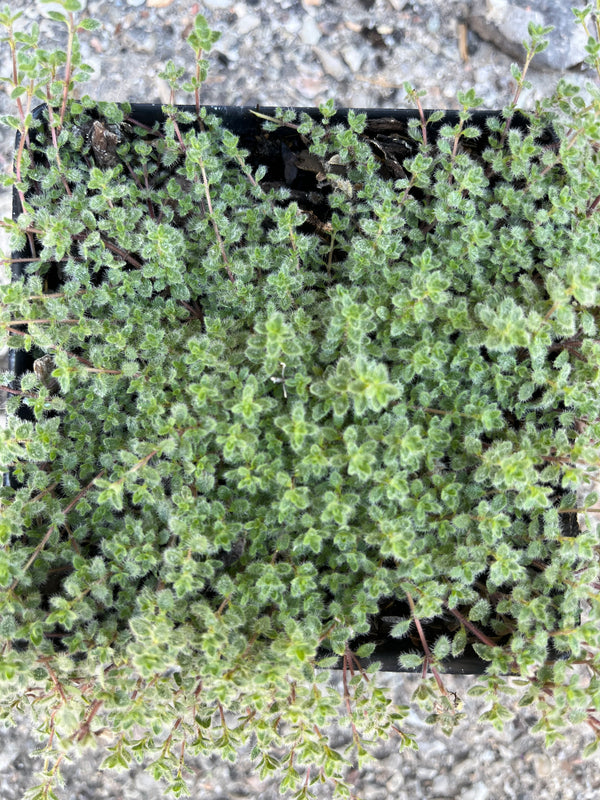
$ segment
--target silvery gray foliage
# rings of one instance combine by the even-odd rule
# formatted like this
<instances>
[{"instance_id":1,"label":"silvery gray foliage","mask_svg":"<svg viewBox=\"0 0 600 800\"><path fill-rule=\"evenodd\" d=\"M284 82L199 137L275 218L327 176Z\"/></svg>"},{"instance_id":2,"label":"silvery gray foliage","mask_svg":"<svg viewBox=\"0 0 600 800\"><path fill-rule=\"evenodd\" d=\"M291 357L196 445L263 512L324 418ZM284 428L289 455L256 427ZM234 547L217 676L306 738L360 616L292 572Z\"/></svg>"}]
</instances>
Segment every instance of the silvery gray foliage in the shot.
<instances>
[{"instance_id":1,"label":"silvery gray foliage","mask_svg":"<svg viewBox=\"0 0 600 800\"><path fill-rule=\"evenodd\" d=\"M177 796L185 793L185 753L216 753L231 760L248 740L261 775L278 770L282 790L307 798L314 781L331 781L340 797L352 794L344 771L381 737L395 736L401 748L417 744L403 724L409 709L395 706L377 683L378 664L362 667L374 644L352 648L390 597L406 602L406 617L393 616L392 637L419 645L401 656L403 667L424 669L415 700L447 734L463 716L462 702L443 687L443 661L472 646L489 667L470 692L490 699L484 719L500 728L509 714L501 695L514 691L535 708L549 744L572 724L586 723L594 735L586 754L599 744L598 538L593 525L576 535L563 522L597 503L593 491L578 506L576 492L598 469L599 342L599 92L591 85L589 102L565 81L518 126L516 113L530 60L545 47L546 29L531 25L525 67L512 70L517 92L500 117L488 117L484 132L472 122L479 101L473 89L458 96L462 109L456 124L446 124L440 111L426 118L419 93L407 86L418 112L403 134L384 145L367 131L365 116L350 112L346 125L333 124L333 103L322 105L320 120L283 110L264 124L267 134L284 127L294 130L306 148L286 169L312 171L327 208L320 217L286 187L269 185L266 166L253 167L239 140L199 104L205 58L217 36L199 15L190 37L196 71L189 80L171 63L161 77L196 96L195 114L167 104L164 126L145 128L123 107L73 97L73 86L89 73L79 56L78 30L94 30L93 20L75 18L78 0L63 0L68 50L52 52L41 46L38 29L16 34L8 7L0 15L16 59L7 79L16 113L2 120L20 133L13 175L3 181L17 193L22 213L4 222L15 252L30 248L23 276L1 288L3 343L34 353L38 367L19 378L6 374L8 424L0 433L0 467L13 477L0 491L0 712L5 722L32 703L46 762L30 800L54 797L64 755L113 736L104 766L118 768L151 756L150 770ZM324 728L338 717L342 701L354 741L343 755L330 745ZM343 658L344 697L324 684L337 657ZM587 34L599 11L589 8L577 15ZM599 43L589 35L588 60L598 69ZM434 621L443 620L446 632L429 636ZM42 118L31 114L39 100L47 104ZM574 666L587 668L588 681L579 681Z\"/></svg>"}]
</instances>

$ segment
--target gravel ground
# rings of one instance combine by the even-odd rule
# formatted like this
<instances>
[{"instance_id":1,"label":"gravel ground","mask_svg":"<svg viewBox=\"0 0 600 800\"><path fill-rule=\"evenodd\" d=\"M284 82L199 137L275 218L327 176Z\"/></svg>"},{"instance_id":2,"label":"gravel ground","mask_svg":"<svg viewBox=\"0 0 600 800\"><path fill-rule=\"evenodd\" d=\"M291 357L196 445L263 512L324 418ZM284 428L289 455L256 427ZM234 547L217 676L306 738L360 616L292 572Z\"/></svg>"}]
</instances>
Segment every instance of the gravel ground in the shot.
<instances>
[{"instance_id":1,"label":"gravel ground","mask_svg":"<svg viewBox=\"0 0 600 800\"><path fill-rule=\"evenodd\" d=\"M181 66L190 64L184 39L198 10L223 34L211 59L211 71L201 97L205 104L308 106L333 97L338 107L401 107L406 105L402 83L406 80L428 92L423 105L430 108L456 108L456 92L475 85L487 108L502 108L514 89L509 67L514 59L474 34L464 22L469 19L470 3L456 0L265 0L205 0L202 4L184 0L87 0L87 12L104 24L98 32L82 35L83 59L96 69L84 91L97 98L138 102L166 102L168 87L157 75L170 57ZM422 722L415 710L408 726L418 734L419 751L397 754L393 742L381 742L376 749L377 759L372 766L351 772L358 796L370 800L398 796L412 800L456 798L463 800L593 800L600 792L600 756L582 761L579 755L590 736L585 730L570 732L565 742L545 751L543 740L528 733L534 718L527 709L519 709L502 734L476 724L484 705L465 696L473 679L463 676L447 676L444 683L464 699L467 719L450 739ZM58 794L67 800L158 800L164 793L138 766L121 773L98 772L104 754L91 752L62 770L66 785ZM210 800L278 796L275 783L261 782L253 776L248 754L233 765L210 759L195 759L190 783L192 797ZM15 729L0 730L0 800L19 800L42 763L28 755L37 745L24 718ZM418 681L413 675L384 673L379 681L392 689L397 703L408 704ZM534 89L523 101L529 105L557 82L558 70L531 70ZM32 0L12 0L10 9L23 11L25 21L39 20L47 7ZM7 169L11 159L12 133L0 127L0 168ZM45 34L56 47L63 35L54 23L43 22ZM509 0L474 0L475 11L487 12ZM564 0L530 0L530 7L564 7ZM331 734L338 743L349 739L343 721ZM0 194L0 217L9 214L10 196ZM568 71L570 79L580 82L587 76L578 66ZM0 52L1 74L10 72L7 50ZM0 93L0 114L11 108L4 88ZM341 684L339 673L331 673L332 685ZM177 102L190 102L189 96L180 95Z\"/></svg>"}]
</instances>

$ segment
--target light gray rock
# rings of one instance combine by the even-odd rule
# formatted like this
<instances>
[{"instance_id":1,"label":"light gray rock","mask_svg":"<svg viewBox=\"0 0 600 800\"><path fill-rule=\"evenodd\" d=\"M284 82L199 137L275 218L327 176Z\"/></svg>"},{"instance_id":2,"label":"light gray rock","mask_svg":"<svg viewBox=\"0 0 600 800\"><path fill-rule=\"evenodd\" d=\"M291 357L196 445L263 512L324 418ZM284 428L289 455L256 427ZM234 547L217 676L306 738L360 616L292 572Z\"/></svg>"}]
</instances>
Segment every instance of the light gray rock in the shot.
<instances>
[{"instance_id":1,"label":"light gray rock","mask_svg":"<svg viewBox=\"0 0 600 800\"><path fill-rule=\"evenodd\" d=\"M304 99L308 99L317 105L322 101L318 98L326 99L325 95L327 94L329 87L329 83L326 79L321 69L315 64L306 64L299 67L298 74L290 79L290 83L300 96L298 105L305 105ZM280 101L278 100L269 104L276 104Z\"/></svg>"},{"instance_id":2,"label":"light gray rock","mask_svg":"<svg viewBox=\"0 0 600 800\"><path fill-rule=\"evenodd\" d=\"M298 15L293 14L289 13L285 17L282 23L282 30L287 34L292 37L296 37L298 34L302 26L302 21Z\"/></svg>"},{"instance_id":3,"label":"light gray rock","mask_svg":"<svg viewBox=\"0 0 600 800\"><path fill-rule=\"evenodd\" d=\"M582 7L583 3L579 0L568 2L561 0L475 0L472 4L468 21L471 28L480 36L496 45L499 49L522 62L526 55L522 44L530 21L544 26L553 25L555 29L550 36L550 43L546 50L536 55L534 63L539 69L562 70L570 68L582 62L585 56L586 37L582 27L576 23L571 7Z\"/></svg>"},{"instance_id":4,"label":"light gray rock","mask_svg":"<svg viewBox=\"0 0 600 800\"><path fill-rule=\"evenodd\" d=\"M405 786L405 782L403 777L400 772L396 772L390 776L386 782L386 789L390 796L398 795L398 794Z\"/></svg>"},{"instance_id":5,"label":"light gray rock","mask_svg":"<svg viewBox=\"0 0 600 800\"><path fill-rule=\"evenodd\" d=\"M455 794L455 787L453 784L449 775L444 773L436 776L431 785L431 795L434 797L453 797Z\"/></svg>"},{"instance_id":6,"label":"light gray rock","mask_svg":"<svg viewBox=\"0 0 600 800\"><path fill-rule=\"evenodd\" d=\"M486 784L481 781L480 780L462 794L462 800L486 800L490 796L490 792Z\"/></svg>"},{"instance_id":7,"label":"light gray rock","mask_svg":"<svg viewBox=\"0 0 600 800\"><path fill-rule=\"evenodd\" d=\"M436 778L438 771L435 766L422 766L416 769L416 774L419 780L422 781L432 780Z\"/></svg>"},{"instance_id":8,"label":"light gray rock","mask_svg":"<svg viewBox=\"0 0 600 800\"><path fill-rule=\"evenodd\" d=\"M369 785L371 786L366 786L362 793L364 800L387 800L388 795L386 789L382 787L375 785Z\"/></svg>"},{"instance_id":9,"label":"light gray rock","mask_svg":"<svg viewBox=\"0 0 600 800\"><path fill-rule=\"evenodd\" d=\"M439 14L434 12L430 16L427 22L427 30L432 34L437 34L440 28L441 22Z\"/></svg>"},{"instance_id":10,"label":"light gray rock","mask_svg":"<svg viewBox=\"0 0 600 800\"><path fill-rule=\"evenodd\" d=\"M323 48L315 47L314 51L318 57L325 73L339 81L343 79L347 74L347 68L339 57Z\"/></svg>"},{"instance_id":11,"label":"light gray rock","mask_svg":"<svg viewBox=\"0 0 600 800\"><path fill-rule=\"evenodd\" d=\"M299 35L303 44L308 45L316 45L319 41L321 37L321 33L315 21L312 17L307 15L303 20Z\"/></svg>"},{"instance_id":12,"label":"light gray rock","mask_svg":"<svg viewBox=\"0 0 600 800\"><path fill-rule=\"evenodd\" d=\"M157 39L156 35L147 32L142 28L131 28L128 32L126 39L127 45L133 52L144 54L148 54L155 53L157 48Z\"/></svg>"},{"instance_id":13,"label":"light gray rock","mask_svg":"<svg viewBox=\"0 0 600 800\"><path fill-rule=\"evenodd\" d=\"M240 17L236 25L236 31L238 35L245 35L249 33L260 25L261 21L259 15L247 13Z\"/></svg>"},{"instance_id":14,"label":"light gray rock","mask_svg":"<svg viewBox=\"0 0 600 800\"><path fill-rule=\"evenodd\" d=\"M554 766L551 758L545 753L535 753L531 755L531 760L534 766L535 772L538 778L545 778L551 775Z\"/></svg>"},{"instance_id":15,"label":"light gray rock","mask_svg":"<svg viewBox=\"0 0 600 800\"><path fill-rule=\"evenodd\" d=\"M350 87L348 92L346 104L350 107L361 108L368 108L372 106L372 94L366 89L364 84L357 83ZM382 107L386 105L386 103L382 101Z\"/></svg>"},{"instance_id":16,"label":"light gray rock","mask_svg":"<svg viewBox=\"0 0 600 800\"><path fill-rule=\"evenodd\" d=\"M363 62L363 55L359 48L349 44L341 49L341 55L348 66L354 73L358 73Z\"/></svg>"},{"instance_id":17,"label":"light gray rock","mask_svg":"<svg viewBox=\"0 0 600 800\"><path fill-rule=\"evenodd\" d=\"M463 758L458 757L453 768L453 776L466 783L472 781L479 772L480 768L480 765L478 756L467 755Z\"/></svg>"},{"instance_id":18,"label":"light gray rock","mask_svg":"<svg viewBox=\"0 0 600 800\"><path fill-rule=\"evenodd\" d=\"M2 747L0 750L0 771L6 770L18 756L20 751L19 742L18 740L12 742L8 737L2 740Z\"/></svg>"},{"instance_id":19,"label":"light gray rock","mask_svg":"<svg viewBox=\"0 0 600 800\"><path fill-rule=\"evenodd\" d=\"M228 62L236 62L239 58L239 48L241 43L249 38L250 34L246 34L245 39L239 35L237 26L243 21L240 18L234 27L226 29L223 35L218 41L215 47L215 51L225 56Z\"/></svg>"}]
</instances>

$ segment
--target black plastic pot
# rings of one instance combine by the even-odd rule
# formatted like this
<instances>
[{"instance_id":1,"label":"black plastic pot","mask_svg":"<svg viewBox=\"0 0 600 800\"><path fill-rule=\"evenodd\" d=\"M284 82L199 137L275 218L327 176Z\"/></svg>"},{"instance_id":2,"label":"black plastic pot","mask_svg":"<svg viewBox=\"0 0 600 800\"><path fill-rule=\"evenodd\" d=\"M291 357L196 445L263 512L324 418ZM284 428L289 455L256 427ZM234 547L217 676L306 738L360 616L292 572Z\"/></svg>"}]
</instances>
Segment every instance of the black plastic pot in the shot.
<instances>
[{"instance_id":1,"label":"black plastic pot","mask_svg":"<svg viewBox=\"0 0 600 800\"><path fill-rule=\"evenodd\" d=\"M308 193L316 180L309 170L298 169L289 156L299 149L300 138L294 129L283 127L267 134L263 129L263 120L252 112L274 117L277 109L270 107L246 107L208 106L207 111L222 118L225 127L240 137L240 146L250 152L249 161L254 168L263 163L268 169L266 180L283 181L289 188ZM410 617L410 610L406 602L391 598L380 602L380 614L374 615L369 633L356 638L350 645L353 651L365 643L375 643L375 650L369 658L360 658L363 665L379 661L384 671L403 672L420 672L401 668L398 663L399 656L408 652L423 652L420 640L415 631L400 640L390 637L390 631L399 619ZM414 141L404 137L409 119L419 119L417 110L389 109L353 109L357 113L366 114L371 135L370 141L375 149L385 141L386 148L415 146ZM442 672L460 674L482 674L489 664L477 655L470 643L461 657L444 660ZM425 639L432 644L439 635L444 633L452 637L462 624L449 612L446 618L439 618L430 623L422 622ZM159 104L132 104L130 118L149 127L166 119ZM14 388L18 388L19 376L32 369L35 354L11 350L9 362L17 377ZM496 111L473 112L472 121L483 132L478 140L472 140L474 150L482 150L486 143L486 119L502 115ZM428 125L428 133L433 141L442 125L455 125L459 120L458 112L448 111L440 121ZM566 535L578 535L576 515L562 515ZM47 286L50 291L55 290L60 284L57 274L48 273ZM305 112L315 119L321 119L321 112L315 108L295 108L295 112ZM332 123L344 123L347 119L348 109L340 109L333 118ZM527 121L522 115L516 115L512 123L513 127L527 129ZM23 275L25 262L12 263L13 278ZM23 405L20 410L22 418L33 419L30 409ZM19 213L18 199L15 193L13 208L13 217ZM330 651L321 648L317 653L320 658L333 655ZM5 474L3 482L17 485L12 476ZM26 258L32 254L24 253L13 254L13 258ZM179 106L183 110L194 112L194 106ZM341 656L335 668L342 669ZM40 106L35 113L40 114L44 107ZM552 133L548 132L548 141L552 141Z\"/></svg>"}]
</instances>

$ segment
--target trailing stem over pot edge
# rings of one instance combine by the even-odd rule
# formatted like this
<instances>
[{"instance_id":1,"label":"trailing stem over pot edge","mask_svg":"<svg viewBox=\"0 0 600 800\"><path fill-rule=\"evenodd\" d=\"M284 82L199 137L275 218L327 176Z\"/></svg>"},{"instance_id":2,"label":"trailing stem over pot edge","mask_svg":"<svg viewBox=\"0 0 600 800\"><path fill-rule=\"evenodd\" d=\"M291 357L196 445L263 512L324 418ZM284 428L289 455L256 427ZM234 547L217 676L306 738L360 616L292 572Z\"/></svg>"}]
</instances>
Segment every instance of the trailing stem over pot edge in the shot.
<instances>
[{"instance_id":1,"label":"trailing stem over pot edge","mask_svg":"<svg viewBox=\"0 0 600 800\"><path fill-rule=\"evenodd\" d=\"M337 126L331 102L320 108L320 120L283 110L266 123L256 148L278 146L284 177L255 162L240 140L199 103L207 52L217 37L198 16L190 41L196 57L191 81L170 63L162 77L196 96L192 112L168 104L161 128L142 126L128 107L73 98L73 84L88 72L80 60L76 30L94 28L92 20L74 21L75 0L65 0L66 53L41 50L37 32L14 34L8 9L1 16L14 57L11 86L18 113L3 120L20 132L13 175L3 180L16 191L22 213L4 222L15 250L29 249L23 275L1 289L4 342L38 357L20 379L4 374L8 419L0 440L0 468L13 471L0 496L0 668L6 720L32 703L48 760L33 797L47 797L65 753L114 735L105 766L122 767L151 755L153 772L177 795L185 792L185 754L214 753L233 760L248 740L262 777L279 770L282 788L306 797L311 783L327 779L349 797L344 772L353 757L363 764L367 745L393 734L402 747L416 744L402 725L409 709L395 706L376 683L377 664L363 668L376 642L357 643L392 609L391 637L416 643L401 665L424 670L415 699L448 734L464 715L441 679L445 659L471 646L490 666L471 691L491 702L482 718L500 727L511 714L502 695L516 692L535 708L549 744L569 725L587 723L598 745L597 531L592 524L575 536L563 521L595 505L594 492L577 508L576 491L598 468L598 194L598 89L586 100L566 82L518 126L516 112L528 65L549 31L532 26L524 70L513 70L517 92L503 114L474 125L475 91L461 94L458 120L422 110L420 94L406 87L418 110L413 121L384 131L355 112ZM323 728L337 719L341 699L353 734L346 758L332 748ZM344 697L323 683L341 657ZM598 22L598 8L577 13L585 27ZM47 103L43 125L30 111L41 99ZM598 69L598 44L590 36L589 61ZM586 665L587 678L575 676L573 666Z\"/></svg>"}]
</instances>

